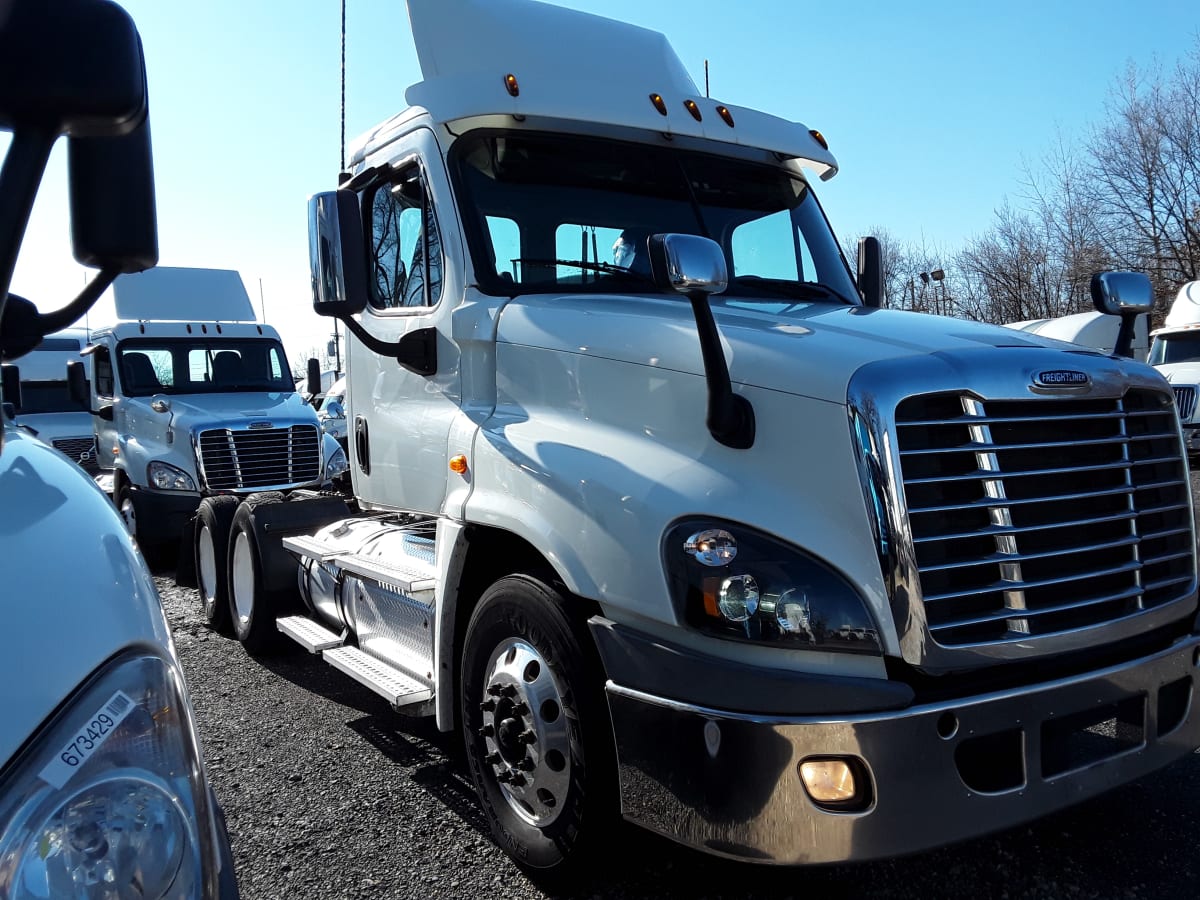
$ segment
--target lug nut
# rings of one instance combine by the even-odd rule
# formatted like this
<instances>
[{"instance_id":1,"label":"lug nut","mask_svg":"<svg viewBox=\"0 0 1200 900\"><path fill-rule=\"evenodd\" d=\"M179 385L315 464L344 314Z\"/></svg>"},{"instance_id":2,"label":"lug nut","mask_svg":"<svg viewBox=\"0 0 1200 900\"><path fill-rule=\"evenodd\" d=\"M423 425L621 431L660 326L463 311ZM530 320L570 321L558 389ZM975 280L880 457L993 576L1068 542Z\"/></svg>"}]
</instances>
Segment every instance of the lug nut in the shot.
<instances>
[{"instance_id":1,"label":"lug nut","mask_svg":"<svg viewBox=\"0 0 1200 900\"><path fill-rule=\"evenodd\" d=\"M510 771L510 783L514 786L519 787L524 786L527 782L526 778L520 772Z\"/></svg>"},{"instance_id":2,"label":"lug nut","mask_svg":"<svg viewBox=\"0 0 1200 900\"><path fill-rule=\"evenodd\" d=\"M478 732L479 736L486 738L494 737L494 727L489 724L481 727Z\"/></svg>"},{"instance_id":3,"label":"lug nut","mask_svg":"<svg viewBox=\"0 0 1200 900\"><path fill-rule=\"evenodd\" d=\"M513 685L509 684L502 687L501 692L502 696L509 698L515 697L517 694L517 688Z\"/></svg>"},{"instance_id":4,"label":"lug nut","mask_svg":"<svg viewBox=\"0 0 1200 900\"><path fill-rule=\"evenodd\" d=\"M503 688L497 683L488 686L487 691L488 694L494 697L502 695Z\"/></svg>"},{"instance_id":5,"label":"lug nut","mask_svg":"<svg viewBox=\"0 0 1200 900\"><path fill-rule=\"evenodd\" d=\"M508 770L500 771L496 776L496 778L499 783L509 783L512 779L512 773Z\"/></svg>"},{"instance_id":6,"label":"lug nut","mask_svg":"<svg viewBox=\"0 0 1200 900\"><path fill-rule=\"evenodd\" d=\"M479 707L482 712L491 712L495 710L496 707L495 700L489 699L480 703Z\"/></svg>"},{"instance_id":7,"label":"lug nut","mask_svg":"<svg viewBox=\"0 0 1200 900\"><path fill-rule=\"evenodd\" d=\"M530 711L528 705L523 702L518 702L513 709L513 715L521 717L528 715Z\"/></svg>"},{"instance_id":8,"label":"lug nut","mask_svg":"<svg viewBox=\"0 0 1200 900\"><path fill-rule=\"evenodd\" d=\"M501 761L501 757L499 753L493 752L484 757L484 762L493 766L499 765Z\"/></svg>"},{"instance_id":9,"label":"lug nut","mask_svg":"<svg viewBox=\"0 0 1200 900\"><path fill-rule=\"evenodd\" d=\"M536 735L534 731L530 730L526 730L517 737L519 741L526 744L532 744L536 742Z\"/></svg>"},{"instance_id":10,"label":"lug nut","mask_svg":"<svg viewBox=\"0 0 1200 900\"><path fill-rule=\"evenodd\" d=\"M526 757L518 763L518 768L527 772L532 771L537 767L531 758Z\"/></svg>"}]
</instances>

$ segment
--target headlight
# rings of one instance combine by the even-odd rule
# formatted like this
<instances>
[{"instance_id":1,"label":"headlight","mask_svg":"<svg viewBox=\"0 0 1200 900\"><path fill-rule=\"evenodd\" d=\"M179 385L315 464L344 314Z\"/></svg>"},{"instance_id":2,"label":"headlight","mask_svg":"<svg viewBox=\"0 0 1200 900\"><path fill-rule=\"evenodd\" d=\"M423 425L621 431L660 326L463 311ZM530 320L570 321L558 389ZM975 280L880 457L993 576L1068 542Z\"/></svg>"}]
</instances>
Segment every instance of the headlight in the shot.
<instances>
[{"instance_id":1,"label":"headlight","mask_svg":"<svg viewBox=\"0 0 1200 900\"><path fill-rule=\"evenodd\" d=\"M213 820L191 723L178 674L159 656L140 655L120 658L96 674L38 734L0 783L0 895L17 900L40 898L145 898L213 896L216 891L218 859Z\"/></svg>"},{"instance_id":2,"label":"headlight","mask_svg":"<svg viewBox=\"0 0 1200 900\"><path fill-rule=\"evenodd\" d=\"M340 448L330 456L326 466L326 478L330 480L338 477L346 472L349 468L347 459L344 449Z\"/></svg>"},{"instance_id":3,"label":"headlight","mask_svg":"<svg viewBox=\"0 0 1200 900\"><path fill-rule=\"evenodd\" d=\"M707 632L732 639L775 644L794 649L810 649L880 655L881 649L876 626L861 597L845 579L799 549L745 526L709 520L687 520L668 528L664 541L664 560L673 596L688 623Z\"/></svg>"},{"instance_id":4,"label":"headlight","mask_svg":"<svg viewBox=\"0 0 1200 900\"><path fill-rule=\"evenodd\" d=\"M164 490L196 491L195 483L189 474L175 467L160 461L151 461L147 469L149 483L156 488Z\"/></svg>"}]
</instances>

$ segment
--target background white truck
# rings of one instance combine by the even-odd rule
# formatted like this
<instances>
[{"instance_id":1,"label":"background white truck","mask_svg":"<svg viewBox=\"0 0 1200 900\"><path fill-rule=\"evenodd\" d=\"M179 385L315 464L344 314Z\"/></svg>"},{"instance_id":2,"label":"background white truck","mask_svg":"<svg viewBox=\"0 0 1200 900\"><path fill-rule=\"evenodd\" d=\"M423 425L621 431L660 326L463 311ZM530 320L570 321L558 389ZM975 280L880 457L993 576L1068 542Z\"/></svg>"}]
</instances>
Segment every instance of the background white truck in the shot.
<instances>
[{"instance_id":1,"label":"background white truck","mask_svg":"<svg viewBox=\"0 0 1200 900\"><path fill-rule=\"evenodd\" d=\"M809 172L828 179L838 169L822 135L801 125L701 96L662 35L590 15L523 0L408 0L424 80L407 91L408 109L362 137L337 190L309 201L314 307L349 330L347 408L355 516L330 498L244 503L234 512L225 571L235 631L251 652L269 650L277 629L411 713L461 732L472 777L496 841L530 871L561 872L607 846L616 814L708 853L781 865L851 860L916 851L1025 821L1150 772L1200 745L1195 538L1188 473L1170 386L1145 364L973 323L881 309L879 243L866 239L852 273L815 198ZM1103 273L1092 285L1098 306L1131 322L1150 305L1149 281L1131 273Z\"/></svg>"},{"instance_id":2,"label":"background white truck","mask_svg":"<svg viewBox=\"0 0 1200 900\"><path fill-rule=\"evenodd\" d=\"M19 389L13 392L14 410L18 424L33 430L39 439L62 452L91 474L97 473L96 447L91 418L86 409L70 395L67 379L67 363L81 360L81 351L88 343L86 328L68 328L46 336L38 346L20 359ZM90 381L90 368L85 366L84 377Z\"/></svg>"},{"instance_id":3,"label":"background white truck","mask_svg":"<svg viewBox=\"0 0 1200 900\"><path fill-rule=\"evenodd\" d=\"M80 468L0 416L0 557L5 561L0 607L7 634L0 668L0 895L15 900L38 898L237 898L226 830L206 775L186 687L155 587L140 555L106 497ZM0 127L13 132L0 173L0 358L17 366L47 336L81 315L116 275L154 265L157 248L143 56L136 28L119 6L97 0L15 0L0 7ZM100 271L74 303L48 314L8 290L26 224L52 145L67 133L73 247L77 260Z\"/></svg>"},{"instance_id":4,"label":"background white truck","mask_svg":"<svg viewBox=\"0 0 1200 900\"><path fill-rule=\"evenodd\" d=\"M84 386L82 366L74 367L76 396L84 395L94 418L100 468L113 472L112 495L128 527L145 551L166 544L176 545L204 495L317 487L346 471L345 454L336 442L323 436L314 411L296 392L280 337L272 327L255 321L254 311L237 271L162 267L118 279L113 287L118 323L93 331L87 352L95 376Z\"/></svg>"},{"instance_id":5,"label":"background white truck","mask_svg":"<svg viewBox=\"0 0 1200 900\"><path fill-rule=\"evenodd\" d=\"M1200 412L1197 401L1200 396L1200 281L1193 281L1182 286L1171 306L1163 326L1153 332L1148 360L1171 384L1175 394L1187 452L1194 458L1200 454Z\"/></svg>"}]
</instances>

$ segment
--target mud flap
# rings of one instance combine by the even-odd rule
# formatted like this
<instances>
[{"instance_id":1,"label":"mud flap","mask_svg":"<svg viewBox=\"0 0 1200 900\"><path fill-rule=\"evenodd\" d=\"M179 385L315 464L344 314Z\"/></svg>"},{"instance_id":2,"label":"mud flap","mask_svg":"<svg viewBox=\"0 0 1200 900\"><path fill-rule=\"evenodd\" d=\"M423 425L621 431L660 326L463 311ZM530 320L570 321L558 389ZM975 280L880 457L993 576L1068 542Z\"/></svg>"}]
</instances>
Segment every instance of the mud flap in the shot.
<instances>
[{"instance_id":1,"label":"mud flap","mask_svg":"<svg viewBox=\"0 0 1200 900\"><path fill-rule=\"evenodd\" d=\"M189 517L184 526L179 543L177 563L175 569L175 584L181 587L198 588L195 566L195 533L197 520L195 515Z\"/></svg>"}]
</instances>

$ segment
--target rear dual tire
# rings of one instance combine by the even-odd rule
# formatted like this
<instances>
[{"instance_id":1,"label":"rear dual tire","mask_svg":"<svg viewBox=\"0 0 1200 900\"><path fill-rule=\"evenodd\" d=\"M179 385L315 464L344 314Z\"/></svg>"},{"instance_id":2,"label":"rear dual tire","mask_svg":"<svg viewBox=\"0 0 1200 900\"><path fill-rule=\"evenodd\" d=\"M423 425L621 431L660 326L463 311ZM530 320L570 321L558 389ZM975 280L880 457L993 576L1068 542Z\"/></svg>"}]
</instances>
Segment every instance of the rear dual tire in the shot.
<instances>
[{"instance_id":1,"label":"rear dual tire","mask_svg":"<svg viewBox=\"0 0 1200 900\"><path fill-rule=\"evenodd\" d=\"M251 495L239 504L230 524L227 567L227 606L234 634L249 654L257 656L266 655L278 649L281 642L275 619L286 610L288 597L286 592L268 590L265 584L261 554L251 518L257 508L265 504L280 502L284 497L279 491Z\"/></svg>"}]
</instances>

